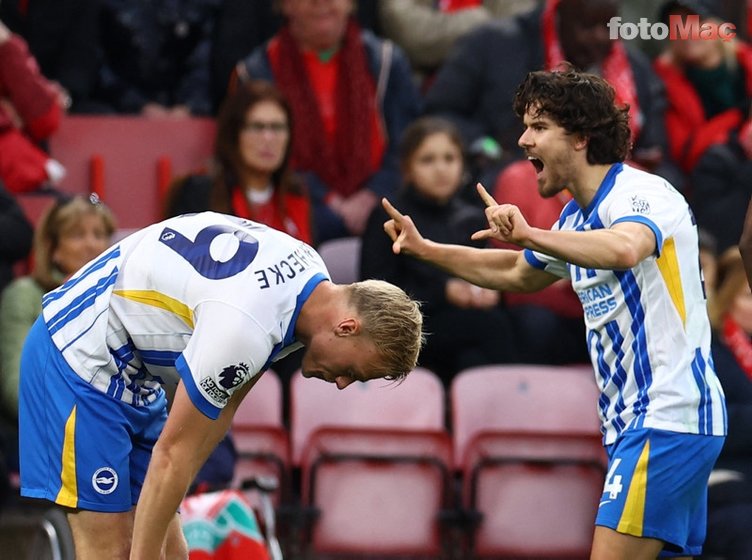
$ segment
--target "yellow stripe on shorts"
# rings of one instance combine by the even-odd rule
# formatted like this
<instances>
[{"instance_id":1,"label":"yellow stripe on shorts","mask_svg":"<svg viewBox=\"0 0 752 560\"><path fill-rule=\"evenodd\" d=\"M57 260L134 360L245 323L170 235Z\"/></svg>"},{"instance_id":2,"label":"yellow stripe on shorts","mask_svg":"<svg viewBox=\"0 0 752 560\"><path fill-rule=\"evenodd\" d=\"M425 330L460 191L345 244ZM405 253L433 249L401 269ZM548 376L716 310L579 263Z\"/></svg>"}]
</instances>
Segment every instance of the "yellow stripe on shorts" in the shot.
<instances>
[{"instance_id":1,"label":"yellow stripe on shorts","mask_svg":"<svg viewBox=\"0 0 752 560\"><path fill-rule=\"evenodd\" d=\"M643 537L643 529L648 470L648 463L650 447L650 439L645 444L635 467L628 491L623 512L617 527L618 532L639 537Z\"/></svg>"},{"instance_id":2,"label":"yellow stripe on shorts","mask_svg":"<svg viewBox=\"0 0 752 560\"><path fill-rule=\"evenodd\" d=\"M73 508L77 507L77 488L76 467L75 444L76 406L74 406L65 424L65 431L62 452L62 467L61 478L62 486L56 498L55 502L60 505Z\"/></svg>"}]
</instances>

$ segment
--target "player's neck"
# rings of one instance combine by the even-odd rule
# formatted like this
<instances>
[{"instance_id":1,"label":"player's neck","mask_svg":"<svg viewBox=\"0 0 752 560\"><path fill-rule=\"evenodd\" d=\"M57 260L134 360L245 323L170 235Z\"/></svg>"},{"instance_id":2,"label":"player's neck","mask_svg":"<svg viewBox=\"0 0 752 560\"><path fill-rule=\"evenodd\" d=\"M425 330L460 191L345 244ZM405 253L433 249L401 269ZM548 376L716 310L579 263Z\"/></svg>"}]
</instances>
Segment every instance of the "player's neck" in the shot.
<instances>
[{"instance_id":1,"label":"player's neck","mask_svg":"<svg viewBox=\"0 0 752 560\"><path fill-rule=\"evenodd\" d=\"M328 281L322 281L315 287L302 307L296 322L295 331L296 339L305 345L318 330L325 328L330 324L335 323L335 319L339 316L343 306L347 304L346 294L343 286L338 285Z\"/></svg>"},{"instance_id":2,"label":"player's neck","mask_svg":"<svg viewBox=\"0 0 752 560\"><path fill-rule=\"evenodd\" d=\"M594 198L604 179L613 164L586 164L578 172L569 189L577 203L582 208L587 208Z\"/></svg>"}]
</instances>

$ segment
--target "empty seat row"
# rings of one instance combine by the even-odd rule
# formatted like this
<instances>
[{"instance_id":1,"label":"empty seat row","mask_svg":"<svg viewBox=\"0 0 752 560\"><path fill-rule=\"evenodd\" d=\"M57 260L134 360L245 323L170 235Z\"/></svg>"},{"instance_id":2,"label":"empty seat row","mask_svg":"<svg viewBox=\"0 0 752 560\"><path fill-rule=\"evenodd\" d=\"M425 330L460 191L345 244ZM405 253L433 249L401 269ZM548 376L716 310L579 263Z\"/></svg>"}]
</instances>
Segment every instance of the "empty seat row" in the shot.
<instances>
[{"instance_id":1,"label":"empty seat row","mask_svg":"<svg viewBox=\"0 0 752 560\"><path fill-rule=\"evenodd\" d=\"M605 473L605 462L596 410L598 391L589 368L499 365L469 369L457 375L447 396L437 375L418 367L401 383L384 381L354 384L344 391L318 380L305 380L298 371L290 381L290 430L282 425L282 385L275 373L266 372L240 407L232 425L240 455L237 478L261 472L289 480L291 471L300 469L300 506L311 514L301 539L317 554L344 554L405 555L439 558L457 544L468 552L463 557L587 558L592 538L593 524ZM448 402L451 430L446 430ZM285 503L289 490L277 502Z\"/></svg>"}]
</instances>

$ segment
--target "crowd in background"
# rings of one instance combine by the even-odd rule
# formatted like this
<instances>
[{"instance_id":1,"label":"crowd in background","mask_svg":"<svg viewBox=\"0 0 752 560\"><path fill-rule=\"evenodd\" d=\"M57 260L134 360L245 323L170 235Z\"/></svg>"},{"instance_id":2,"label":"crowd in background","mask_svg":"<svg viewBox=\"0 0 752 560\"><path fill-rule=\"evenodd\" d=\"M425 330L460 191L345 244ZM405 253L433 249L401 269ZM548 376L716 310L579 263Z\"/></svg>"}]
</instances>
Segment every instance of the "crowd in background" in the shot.
<instances>
[{"instance_id":1,"label":"crowd in background","mask_svg":"<svg viewBox=\"0 0 752 560\"><path fill-rule=\"evenodd\" d=\"M109 244L117 219L100 201L63 197L36 225L28 222L14 197L58 184L65 169L47 153L45 141L55 133L63 114L123 114L174 119L202 116L216 118L217 128L212 165L196 162L196 172L174 182L163 207L165 216L212 209L267 223L313 245L341 237L362 236L361 277L392 281L423 301L429 338L420 362L438 373L447 385L462 368L489 363L586 363L581 304L567 283L558 283L535 295L508 295L481 289L393 252L381 227L386 217L378 202L386 195L433 240L471 245L470 234L483 227L484 216L473 187L480 180L501 200L518 204L533 226L549 228L570 197L538 198L535 171L516 144L522 128L511 107L515 88L529 71L554 68L564 60L605 77L615 89L618 102L629 104L633 148L628 163L661 175L688 198L705 241L707 286L716 338L716 366L729 398L729 440L722 467L749 473L752 445L741 428L752 410L752 312L748 287L742 284L736 249L752 187L752 49L746 41L752 31L749 1L689 0L651 2L608 0L277 0L3 0L0 7L0 259L0 334L2 412L9 424L15 423L18 358L25 331L41 310L41 296ZM672 15L698 16L703 23L734 21L738 36L732 41L713 39L640 43L612 38L606 25L615 15L637 11L652 22L668 23ZM724 517L711 518L710 533L724 539L733 519L749 519L749 477L742 490L711 493ZM18 262L32 262L29 275L12 280Z\"/></svg>"}]
</instances>

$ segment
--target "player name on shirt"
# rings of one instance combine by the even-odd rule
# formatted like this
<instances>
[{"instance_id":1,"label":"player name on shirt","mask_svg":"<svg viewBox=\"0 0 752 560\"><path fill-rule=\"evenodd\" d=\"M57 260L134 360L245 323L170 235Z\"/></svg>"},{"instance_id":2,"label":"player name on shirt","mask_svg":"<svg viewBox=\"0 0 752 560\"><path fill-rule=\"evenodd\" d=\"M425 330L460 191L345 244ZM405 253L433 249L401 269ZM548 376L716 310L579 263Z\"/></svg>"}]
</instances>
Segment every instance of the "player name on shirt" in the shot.
<instances>
[{"instance_id":1,"label":"player name on shirt","mask_svg":"<svg viewBox=\"0 0 752 560\"><path fill-rule=\"evenodd\" d=\"M296 277L298 273L302 273L312 266L314 254L312 249L305 245L301 245L275 265L252 271L258 282L260 289L265 289L284 284L287 279L292 279Z\"/></svg>"}]
</instances>

